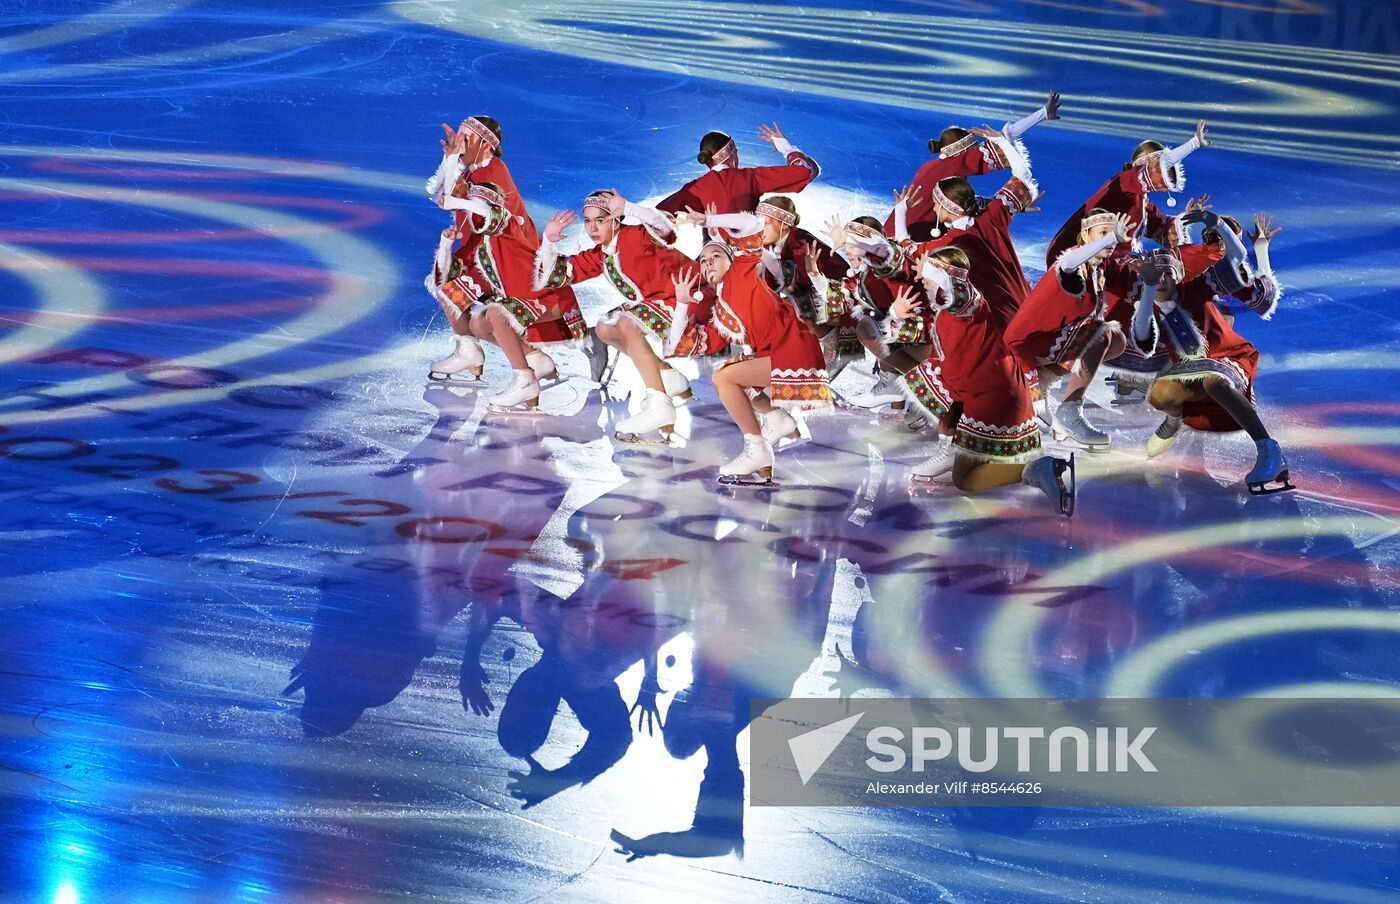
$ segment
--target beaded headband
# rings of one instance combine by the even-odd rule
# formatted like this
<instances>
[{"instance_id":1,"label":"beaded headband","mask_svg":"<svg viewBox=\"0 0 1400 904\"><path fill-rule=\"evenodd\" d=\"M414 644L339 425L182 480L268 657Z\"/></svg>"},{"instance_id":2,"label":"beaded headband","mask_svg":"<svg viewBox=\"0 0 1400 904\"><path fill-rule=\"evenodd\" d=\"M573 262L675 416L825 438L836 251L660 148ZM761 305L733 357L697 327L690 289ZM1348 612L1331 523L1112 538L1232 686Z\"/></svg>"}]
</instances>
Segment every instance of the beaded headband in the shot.
<instances>
[{"instance_id":1,"label":"beaded headband","mask_svg":"<svg viewBox=\"0 0 1400 904\"><path fill-rule=\"evenodd\" d=\"M946 212L961 217L967 214L966 210L951 200L941 189L940 185L935 185L932 190L932 198L935 204Z\"/></svg>"},{"instance_id":2,"label":"beaded headband","mask_svg":"<svg viewBox=\"0 0 1400 904\"><path fill-rule=\"evenodd\" d=\"M1080 227L1081 232L1086 231L1095 227L1104 225L1111 226L1115 225L1117 221L1117 216L1109 211L1084 217Z\"/></svg>"},{"instance_id":3,"label":"beaded headband","mask_svg":"<svg viewBox=\"0 0 1400 904\"><path fill-rule=\"evenodd\" d=\"M738 151L731 137L721 149L713 154L712 159L712 165L719 165L729 163Z\"/></svg>"},{"instance_id":4,"label":"beaded headband","mask_svg":"<svg viewBox=\"0 0 1400 904\"><path fill-rule=\"evenodd\" d=\"M734 249L726 243L717 239L710 239L701 249L701 255L710 247L714 247L720 250L731 260L734 258Z\"/></svg>"},{"instance_id":5,"label":"beaded headband","mask_svg":"<svg viewBox=\"0 0 1400 904\"><path fill-rule=\"evenodd\" d=\"M956 156L966 151L977 143L977 135L970 133L969 134L943 148L939 153L939 157L944 159Z\"/></svg>"},{"instance_id":6,"label":"beaded headband","mask_svg":"<svg viewBox=\"0 0 1400 904\"><path fill-rule=\"evenodd\" d=\"M467 128L493 148L499 148L500 144L500 140L492 130L479 120L474 117L469 117L463 122L463 126Z\"/></svg>"},{"instance_id":7,"label":"beaded headband","mask_svg":"<svg viewBox=\"0 0 1400 904\"><path fill-rule=\"evenodd\" d=\"M478 184L472 184L468 190L468 198L473 198L481 200L495 207L502 208L506 207L504 198L500 193L486 186Z\"/></svg>"},{"instance_id":8,"label":"beaded headband","mask_svg":"<svg viewBox=\"0 0 1400 904\"><path fill-rule=\"evenodd\" d=\"M845 231L851 233L869 238L886 238L882 233L864 223L851 222L845 225Z\"/></svg>"},{"instance_id":9,"label":"beaded headband","mask_svg":"<svg viewBox=\"0 0 1400 904\"><path fill-rule=\"evenodd\" d=\"M760 202L755 209L756 215L767 217L783 224L790 228L796 225L796 216L791 212L766 202Z\"/></svg>"}]
</instances>

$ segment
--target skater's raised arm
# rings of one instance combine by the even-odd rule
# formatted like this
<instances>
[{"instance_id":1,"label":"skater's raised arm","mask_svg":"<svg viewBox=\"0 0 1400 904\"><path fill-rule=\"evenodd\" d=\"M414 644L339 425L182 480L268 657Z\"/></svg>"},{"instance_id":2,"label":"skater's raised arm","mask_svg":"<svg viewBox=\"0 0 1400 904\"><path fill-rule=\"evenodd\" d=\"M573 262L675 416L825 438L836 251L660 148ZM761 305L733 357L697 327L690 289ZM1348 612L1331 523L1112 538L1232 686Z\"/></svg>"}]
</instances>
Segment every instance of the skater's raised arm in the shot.
<instances>
[{"instance_id":1,"label":"skater's raised arm","mask_svg":"<svg viewBox=\"0 0 1400 904\"><path fill-rule=\"evenodd\" d=\"M1130 226L1126 215L1118 214L1112 219L1113 231L1097 239L1069 249L1062 254L1056 262L1056 269L1063 273L1072 273L1104 251L1130 239Z\"/></svg>"},{"instance_id":2,"label":"skater's raised arm","mask_svg":"<svg viewBox=\"0 0 1400 904\"><path fill-rule=\"evenodd\" d=\"M1017 140L1028 130L1039 123L1048 120L1055 120L1059 118L1058 113L1061 98L1057 92L1051 92L1043 105L1035 111L1019 120L1004 124L1001 131L1005 136L1013 141Z\"/></svg>"}]
</instances>

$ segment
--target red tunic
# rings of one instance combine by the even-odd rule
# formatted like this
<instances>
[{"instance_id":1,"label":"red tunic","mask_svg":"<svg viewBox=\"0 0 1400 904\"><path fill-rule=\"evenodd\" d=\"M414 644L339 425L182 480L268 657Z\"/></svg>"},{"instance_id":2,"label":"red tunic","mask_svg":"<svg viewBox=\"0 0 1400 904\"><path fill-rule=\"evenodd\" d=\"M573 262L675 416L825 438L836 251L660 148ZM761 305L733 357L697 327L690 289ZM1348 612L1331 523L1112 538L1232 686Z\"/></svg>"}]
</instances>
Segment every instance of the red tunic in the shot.
<instances>
[{"instance_id":1,"label":"red tunic","mask_svg":"<svg viewBox=\"0 0 1400 904\"><path fill-rule=\"evenodd\" d=\"M467 211L459 211L467 231L454 252L449 274L433 273L439 285L439 296L464 313L478 303L500 308L510 319L514 328L532 344L546 344L581 340L586 334L586 327L574 293L568 288L536 290L533 286L533 266L535 251L524 225L513 216L498 214L488 222ZM559 312L559 318L552 317L551 310Z\"/></svg>"},{"instance_id":2,"label":"red tunic","mask_svg":"<svg viewBox=\"0 0 1400 904\"><path fill-rule=\"evenodd\" d=\"M967 254L970 263L969 279L983 296L998 329L1004 331L1031 290L1023 271L1009 231L1012 218L1027 209L1034 200L1030 190L1018 179L1012 178L993 198L968 228L950 230L947 234L920 246L919 253L950 246L959 248Z\"/></svg>"},{"instance_id":3,"label":"red tunic","mask_svg":"<svg viewBox=\"0 0 1400 904\"><path fill-rule=\"evenodd\" d=\"M1078 244L1081 221L1091 209L1102 208L1113 213L1128 215L1131 234L1135 239L1145 235L1165 247L1173 247L1182 242L1177 217L1165 217L1148 198L1148 191L1164 191L1156 156L1149 156L1108 181L1069 218L1049 244L1046 257L1047 265L1051 267L1063 252ZM1131 247L1126 243L1115 249L1115 256L1126 256Z\"/></svg>"},{"instance_id":4,"label":"red tunic","mask_svg":"<svg viewBox=\"0 0 1400 904\"><path fill-rule=\"evenodd\" d=\"M1085 268L1066 274L1053 265L1031 291L1005 330L1003 336L1007 346L1027 367L1049 364L1067 366L1079 357L1087 346L1105 331L1110 320L1124 326L1130 324L1136 274L1112 260L1089 266L1085 277Z\"/></svg>"},{"instance_id":5,"label":"red tunic","mask_svg":"<svg viewBox=\"0 0 1400 904\"><path fill-rule=\"evenodd\" d=\"M730 168L708 171L655 205L657 209L674 215L688 208L700 212L705 211L707 203L716 205L720 214L752 212L764 195L769 193L802 191L821 172L815 160L795 150L788 154L786 165L773 166Z\"/></svg>"},{"instance_id":6,"label":"red tunic","mask_svg":"<svg viewBox=\"0 0 1400 904\"><path fill-rule=\"evenodd\" d=\"M969 310L957 314L947 311L936 314L934 326L937 340L934 355L905 375L906 395L935 421L941 419L955 400L964 404L963 416L951 443L963 454L985 461L1018 464L1040 456L1040 438L1033 405L1034 394L1020 363L1005 345L988 305L979 299Z\"/></svg>"},{"instance_id":7,"label":"red tunic","mask_svg":"<svg viewBox=\"0 0 1400 904\"><path fill-rule=\"evenodd\" d=\"M978 143L951 157L937 157L924 163L915 174L912 183L919 191L914 204L909 207L906 216L906 224L911 238L916 241L926 241L932 237L933 229L939 225L932 189L943 179L957 177L967 178L1007 168L1009 163L992 144ZM895 225L893 211L887 218L884 228L886 235L893 235Z\"/></svg>"},{"instance_id":8,"label":"red tunic","mask_svg":"<svg viewBox=\"0 0 1400 904\"><path fill-rule=\"evenodd\" d=\"M571 285L603 275L623 297L623 303L609 312L609 317L627 316L661 342L667 339L675 308L673 278L686 269L699 269L695 261L657 238L645 226L628 224L620 227L611 250L595 246L568 257L559 257L547 281L547 286L558 287Z\"/></svg>"},{"instance_id":9,"label":"red tunic","mask_svg":"<svg viewBox=\"0 0 1400 904\"><path fill-rule=\"evenodd\" d=\"M798 318L794 309L774 292L762 275L759 254L749 254L736 257L721 285L709 322L710 327L743 352L731 362L767 357L771 365L770 398L775 405L791 409L823 410L832 408L832 397L828 380L824 353L814 332Z\"/></svg>"}]
</instances>

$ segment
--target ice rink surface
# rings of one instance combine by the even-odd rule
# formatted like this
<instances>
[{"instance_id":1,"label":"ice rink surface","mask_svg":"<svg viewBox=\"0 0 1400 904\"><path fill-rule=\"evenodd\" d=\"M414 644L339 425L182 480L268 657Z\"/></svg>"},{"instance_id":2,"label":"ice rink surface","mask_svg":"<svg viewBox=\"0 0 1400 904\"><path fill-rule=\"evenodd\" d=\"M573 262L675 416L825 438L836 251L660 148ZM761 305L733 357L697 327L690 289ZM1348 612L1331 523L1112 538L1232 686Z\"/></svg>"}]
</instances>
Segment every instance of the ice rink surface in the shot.
<instances>
[{"instance_id":1,"label":"ice rink surface","mask_svg":"<svg viewBox=\"0 0 1400 904\"><path fill-rule=\"evenodd\" d=\"M1353 0L723 3L622 0L361 3L8 1L0 11L0 825L0 900L20 902L357 901L1390 902L1400 887L1400 812L1394 809L776 809L747 805L747 705L754 696L1400 696L1400 598L1397 594L1400 137L1397 5ZM738 452L739 437L700 371L673 448L620 446L610 435L639 380L625 364L604 396L577 350L555 354L569 381L544 393L545 418L492 418L479 390L428 385L425 365L446 352L448 330L422 283L444 217L422 190L439 159L439 124L482 112L502 121L505 156L538 224L600 186L654 199L697 175L696 139L712 127L734 134L746 164L777 162L756 131L773 120L824 169L797 206L811 228L834 213L883 215L944 125L999 123L1031 111L1052 88L1064 94L1063 118L1026 136L1044 199L1013 231L1032 278L1063 219L1149 136L1176 144L1204 117L1217 144L1190 158L1187 189L1242 219L1267 210L1285 227L1272 252L1284 299L1268 323L1241 310L1238 328L1261 349L1260 408L1288 455L1297 492L1253 499L1240 482L1254 455L1244 434L1190 435L1149 463L1142 446L1158 419L1145 405L1114 407L1102 382L1090 392L1089 415L1113 434L1113 452L1079 456L1080 510L1066 522L1033 489L909 494L908 473L932 442L881 416L849 410L809 421L812 441L779 455L780 491L718 493L715 468ZM639 707L647 661L657 662L659 730ZM597 285L579 293L590 323L616 301ZM856 395L872 381L868 364L843 373L836 389ZM509 368L491 351L487 384L503 385Z\"/></svg>"}]
</instances>

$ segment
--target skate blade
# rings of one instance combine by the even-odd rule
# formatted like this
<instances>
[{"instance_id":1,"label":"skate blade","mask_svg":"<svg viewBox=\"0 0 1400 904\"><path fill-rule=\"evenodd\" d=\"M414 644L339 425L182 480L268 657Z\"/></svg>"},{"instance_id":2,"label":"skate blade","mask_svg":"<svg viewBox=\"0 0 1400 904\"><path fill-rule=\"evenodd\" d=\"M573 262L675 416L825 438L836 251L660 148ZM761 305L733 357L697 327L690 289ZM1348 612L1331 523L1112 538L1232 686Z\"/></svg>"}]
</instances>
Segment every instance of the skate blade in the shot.
<instances>
[{"instance_id":1,"label":"skate blade","mask_svg":"<svg viewBox=\"0 0 1400 904\"><path fill-rule=\"evenodd\" d=\"M1258 496L1268 495L1297 489L1289 480L1289 473L1286 469L1276 477L1270 480L1247 484L1250 494Z\"/></svg>"},{"instance_id":2,"label":"skate blade","mask_svg":"<svg viewBox=\"0 0 1400 904\"><path fill-rule=\"evenodd\" d=\"M1057 442L1063 442L1067 441L1078 446L1083 449L1092 453L1103 453L1111 450L1111 441L1106 443L1093 443L1082 440L1072 436L1062 431L1058 430L1052 428L1052 438Z\"/></svg>"},{"instance_id":3,"label":"skate blade","mask_svg":"<svg viewBox=\"0 0 1400 904\"><path fill-rule=\"evenodd\" d=\"M729 476L721 475L716 478L718 484L730 487L739 487L752 489L775 488L781 486L772 478L752 478L751 475Z\"/></svg>"},{"instance_id":4,"label":"skate blade","mask_svg":"<svg viewBox=\"0 0 1400 904\"><path fill-rule=\"evenodd\" d=\"M1077 480L1075 454L1072 452L1067 464L1056 463L1056 478L1060 485L1060 494L1059 507L1060 513L1071 519L1074 513L1077 499ZM1063 478L1066 472L1070 478L1067 484Z\"/></svg>"},{"instance_id":5,"label":"skate blade","mask_svg":"<svg viewBox=\"0 0 1400 904\"><path fill-rule=\"evenodd\" d=\"M428 379L433 382L446 384L475 385L485 382L480 372L469 371L464 373L451 374L429 370Z\"/></svg>"},{"instance_id":6,"label":"skate blade","mask_svg":"<svg viewBox=\"0 0 1400 904\"><path fill-rule=\"evenodd\" d=\"M560 375L556 374L546 378L542 378L539 380L541 392L562 385L568 381L568 377Z\"/></svg>"},{"instance_id":7,"label":"skate blade","mask_svg":"<svg viewBox=\"0 0 1400 904\"><path fill-rule=\"evenodd\" d=\"M812 440L810 435L804 435L800 430L794 432L772 444L773 449L775 454L804 444Z\"/></svg>"},{"instance_id":8,"label":"skate blade","mask_svg":"<svg viewBox=\"0 0 1400 904\"><path fill-rule=\"evenodd\" d=\"M1146 395L1130 395L1116 396L1109 403L1114 407L1122 407L1143 404L1146 400Z\"/></svg>"},{"instance_id":9,"label":"skate blade","mask_svg":"<svg viewBox=\"0 0 1400 904\"><path fill-rule=\"evenodd\" d=\"M650 445L669 446L673 444L670 430L664 430L661 437L654 438L635 433L626 433L615 431L613 435L616 440L623 443L635 445Z\"/></svg>"},{"instance_id":10,"label":"skate blade","mask_svg":"<svg viewBox=\"0 0 1400 904\"><path fill-rule=\"evenodd\" d=\"M492 403L488 403L487 409L489 414L523 416L521 417L548 416L548 412L539 408L538 404L530 405L503 406Z\"/></svg>"}]
</instances>

